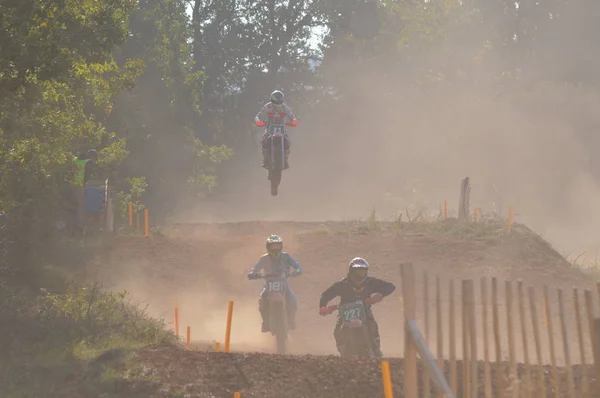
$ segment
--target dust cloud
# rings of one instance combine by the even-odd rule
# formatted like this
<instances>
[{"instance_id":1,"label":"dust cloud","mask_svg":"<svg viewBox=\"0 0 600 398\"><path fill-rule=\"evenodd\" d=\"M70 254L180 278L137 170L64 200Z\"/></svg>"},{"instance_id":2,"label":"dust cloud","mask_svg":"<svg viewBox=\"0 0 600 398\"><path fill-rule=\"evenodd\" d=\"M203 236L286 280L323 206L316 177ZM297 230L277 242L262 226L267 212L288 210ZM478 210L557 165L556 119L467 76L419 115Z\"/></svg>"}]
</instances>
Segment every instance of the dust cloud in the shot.
<instances>
[{"instance_id":1,"label":"dust cloud","mask_svg":"<svg viewBox=\"0 0 600 398\"><path fill-rule=\"evenodd\" d=\"M311 108L293 108L301 124L292 132L291 168L284 173L279 196L271 198L265 170L261 169L259 146L238 154L220 177L219 193L199 205L194 212L182 211L178 220L213 221L279 220L332 220L366 218L374 207L379 218L385 219L406 208L422 207L435 214L444 198L454 210L457 206L461 178L469 176L472 182L472 207L480 207L484 213L506 214L507 205L515 206L518 221L526 224L548 239L562 253L596 253L600 223L600 174L595 150L600 142L597 130L600 120L600 99L586 88L551 81L554 77L572 74L577 55L563 43L542 37L543 59L552 59L552 65L527 63L519 51L474 62L476 46L451 36L444 45L429 47L419 61L402 62L389 56L380 56L371 63L357 61L353 55L341 53L323 65L324 84L339 87L343 97L338 103L319 97ZM501 69L517 60L523 65L520 78L501 81ZM415 71L429 70L436 83L418 82ZM472 37L485 36L485 28L470 27ZM290 105L294 107L293 94L289 94Z\"/></svg>"},{"instance_id":2,"label":"dust cloud","mask_svg":"<svg viewBox=\"0 0 600 398\"><path fill-rule=\"evenodd\" d=\"M526 65L521 78L498 82L499 71L512 60L491 58L478 62L465 62L465 58L476 57L471 49L462 46L459 40L448 40L443 48L431 47L420 63L414 60L408 69L398 60L381 56L372 64L357 61L352 54L342 54L323 65L325 84L340 87L344 97L337 103L320 97L309 108L294 108L293 95L287 95L300 123L292 132L291 168L284 173L279 196L271 197L265 170L261 169L259 144L240 152L226 165L220 176L218 192L192 209L181 209L173 222L312 221L366 218L374 207L379 219L386 219L407 208L421 208L435 215L444 199L452 209L457 207L461 179L469 175L472 185L471 206L481 208L483 213L505 215L508 204L516 208L516 220L526 224L552 243L562 254L587 252L587 261L594 262L600 226L600 171L595 155L600 139L596 131L600 121L600 99L584 88L550 82L541 65ZM276 232L290 239L297 230L273 231L259 225L253 233L221 234L218 230L205 232L228 246L225 257L202 259L203 236L187 235L190 246L199 247L197 253L187 253L178 260L190 275L173 283L147 269L149 262L137 264L138 271L118 276L133 294L151 303L152 315L170 320L175 296L181 305L180 334L190 325L193 334L223 343L228 299L235 300L235 318L232 339L239 349L269 351L274 339L261 333L258 306L259 283L253 284L245 280L245 272L263 252L264 237ZM335 353L329 320L314 321L315 302L306 302L299 282L299 325L308 332L294 334L296 352ZM544 47L555 74L567 73L571 65L563 55L564 47L548 42ZM416 70L431 70L432 82L417 82ZM396 321L389 323L382 317L382 330L399 329ZM401 347L383 345L390 355L400 354ZM444 66L457 65L450 70L463 72L444 75ZM346 259L341 256L338 264L341 277ZM295 243L287 241L286 249L295 254ZM176 272L164 269L165 276ZM390 339L382 332L384 343Z\"/></svg>"},{"instance_id":3,"label":"dust cloud","mask_svg":"<svg viewBox=\"0 0 600 398\"><path fill-rule=\"evenodd\" d=\"M258 309L258 300L263 284L260 280L250 281L246 279L247 272L265 252L265 239L273 225L252 224L248 225L216 225L200 227L166 228L162 231L166 237L154 242L134 238L112 251L110 261L97 268L98 280L116 291L127 290L135 302L147 307L145 312L151 317L164 320L167 328L174 331L174 309L176 305L179 313L179 336L185 342L187 327L190 327L192 345L204 350L218 342L224 347L228 305L229 300L234 301L231 337L231 349L236 351L255 352L275 352L275 338L260 331L261 319ZM315 297L312 291L313 285L293 280L289 282L296 292L298 300L298 321L301 332L294 333L290 345L292 353L332 354L336 352L331 335L334 319L324 320L315 315ZM300 248L296 233L302 231L296 226L282 224L275 231L285 237L286 250L295 255ZM303 264L304 270L316 275L310 268L322 265L310 260L308 264ZM345 263L340 262L340 276L345 271ZM319 322L315 331L314 325L315 317Z\"/></svg>"}]
</instances>

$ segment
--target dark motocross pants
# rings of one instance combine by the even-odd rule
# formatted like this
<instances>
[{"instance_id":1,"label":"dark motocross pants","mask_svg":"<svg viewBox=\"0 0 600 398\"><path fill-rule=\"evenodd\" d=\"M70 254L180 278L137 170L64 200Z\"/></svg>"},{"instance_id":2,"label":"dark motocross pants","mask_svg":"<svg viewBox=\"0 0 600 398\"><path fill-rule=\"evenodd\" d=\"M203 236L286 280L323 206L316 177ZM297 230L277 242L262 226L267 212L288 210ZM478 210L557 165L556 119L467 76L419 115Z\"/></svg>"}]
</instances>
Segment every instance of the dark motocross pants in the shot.
<instances>
[{"instance_id":1,"label":"dark motocross pants","mask_svg":"<svg viewBox=\"0 0 600 398\"><path fill-rule=\"evenodd\" d=\"M270 142L268 139L269 135L265 132L262 137L261 142L262 150L266 152L270 151ZM284 148L286 153L289 153L290 149L290 139L287 133L285 134L284 135Z\"/></svg>"},{"instance_id":2,"label":"dark motocross pants","mask_svg":"<svg viewBox=\"0 0 600 398\"><path fill-rule=\"evenodd\" d=\"M376 356L381 357L383 356L380 346L380 336L379 334L378 325L374 319L367 319L367 329L373 345L374 353ZM338 320L335 327L334 332L334 336L338 352L341 354L342 343L342 335L341 331L342 321L338 316Z\"/></svg>"}]
</instances>

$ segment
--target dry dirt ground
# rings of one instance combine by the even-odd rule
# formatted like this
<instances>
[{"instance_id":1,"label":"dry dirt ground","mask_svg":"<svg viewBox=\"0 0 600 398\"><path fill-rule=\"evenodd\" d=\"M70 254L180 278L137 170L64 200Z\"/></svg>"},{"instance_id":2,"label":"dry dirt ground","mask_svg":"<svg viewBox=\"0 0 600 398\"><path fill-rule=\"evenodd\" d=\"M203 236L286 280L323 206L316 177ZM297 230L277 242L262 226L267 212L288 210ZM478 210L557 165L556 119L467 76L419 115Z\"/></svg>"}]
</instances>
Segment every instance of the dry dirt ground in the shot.
<instances>
[{"instance_id":1,"label":"dry dirt ground","mask_svg":"<svg viewBox=\"0 0 600 398\"><path fill-rule=\"evenodd\" d=\"M538 236L519 224L509 232L501 227L472 227L429 225L398 225L389 223L341 222L313 223L283 222L245 222L218 224L182 224L162 229L159 235L148 238L132 235L119 238L107 261L96 267L97 277L111 287L130 291L137 299L147 303L150 314L165 319L168 327L173 328L173 308L177 302L180 313L180 334L185 335L185 328L190 325L193 344L224 340L228 300L234 300L234 310L230 354L211 352L195 352L167 346L147 348L138 354L145 373L163 386L163 391L146 392L144 396L176 396L175 391L189 397L232 397L234 391L242 391L242 397L365 397L382 396L380 366L375 360L349 360L338 358L332 334L335 317L318 317L318 301L322 291L345 274L346 266L351 258L361 255L371 263L371 275L393 281L399 289L373 310L379 323L384 356L399 359L403 352L401 284L399 263L412 262L417 270L417 321L422 329L429 323L431 348L436 352L435 304L429 301L430 317L428 323L424 318L423 271L428 273L430 298L434 298L435 278L439 278L442 289L442 322L446 331L448 323L448 281L454 279L458 290L461 279L497 278L500 286L500 318L503 361L509 358L505 330L507 312L515 314L517 361L524 358L516 305L511 312L505 307L504 282L522 280L525 287L535 287L540 315L542 285L549 285L553 293L549 303L552 313L557 361L561 364L565 362L555 288L565 288L568 338L571 363L581 363L572 306L573 289L596 289L594 278L571 265ZM283 236L286 250L299 261L305 274L291 282L298 299L298 328L291 337L291 356L268 355L273 351L273 337L260 333L260 318L257 306L261 282L246 280L247 271L263 253L265 237L273 233ZM394 389L400 394L402 379L400 359L391 360ZM543 361L549 364L547 328L542 328ZM483 360L483 338L479 327L478 352ZM529 361L536 361L533 342L529 339ZM448 356L448 335L444 334L444 358ZM586 334L584 352L589 353L589 339ZM577 384L582 371L578 366L575 370ZM462 351L459 337L457 347L458 357ZM494 350L490 347L490 357L495 360Z\"/></svg>"}]
</instances>

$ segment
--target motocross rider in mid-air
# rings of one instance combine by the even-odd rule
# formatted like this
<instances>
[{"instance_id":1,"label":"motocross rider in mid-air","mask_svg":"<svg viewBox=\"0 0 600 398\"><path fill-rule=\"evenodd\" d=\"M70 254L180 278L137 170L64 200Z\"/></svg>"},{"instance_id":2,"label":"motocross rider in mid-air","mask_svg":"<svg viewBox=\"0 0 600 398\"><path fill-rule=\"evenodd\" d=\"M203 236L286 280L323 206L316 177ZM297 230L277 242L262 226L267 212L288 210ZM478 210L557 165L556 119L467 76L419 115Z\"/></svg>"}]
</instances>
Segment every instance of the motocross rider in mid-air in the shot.
<instances>
[{"instance_id":1,"label":"motocross rider in mid-air","mask_svg":"<svg viewBox=\"0 0 600 398\"><path fill-rule=\"evenodd\" d=\"M298 262L293 259L288 253L283 251L283 239L276 235L272 235L267 238L266 245L267 253L263 255L248 273L248 280L257 279L257 275L262 269L266 275L278 275L283 274L289 277L294 277L302 274L302 270ZM288 283L286 291L286 301L288 321L288 326L290 330L296 329L296 325L295 316L297 308L297 301L295 296ZM270 330L268 309L265 292L267 290L263 287L259 300L259 309L262 319L262 332L266 334ZM290 272L291 267L294 271Z\"/></svg>"},{"instance_id":2,"label":"motocross rider in mid-air","mask_svg":"<svg viewBox=\"0 0 600 398\"><path fill-rule=\"evenodd\" d=\"M339 281L336 282L323 292L319 304L321 317L330 314L332 310L327 307L328 303L336 297L340 296L340 305L360 300L364 300L367 320L367 327L374 344L374 356L383 357L380 346L380 338L378 326L375 320L371 309L371 305L382 301L384 297L390 295L396 288L394 284L374 277L367 276L369 266L366 260L357 256L349 264L347 276ZM342 321L339 317L334 330L334 335L338 352L342 353L341 349L343 345L341 330Z\"/></svg>"},{"instance_id":3,"label":"motocross rider in mid-air","mask_svg":"<svg viewBox=\"0 0 600 398\"><path fill-rule=\"evenodd\" d=\"M289 106L284 103L284 93L276 89L271 95L270 102L264 105L260 112L255 116L255 125L258 127L264 127L271 121L282 122L291 127L295 127L298 123ZM268 137L268 132L265 131L261 140L261 148L263 159L262 168L269 168L270 153L270 149ZM288 160L290 151L290 140L287 131L284 135L285 162L284 169L289 169L289 164Z\"/></svg>"}]
</instances>

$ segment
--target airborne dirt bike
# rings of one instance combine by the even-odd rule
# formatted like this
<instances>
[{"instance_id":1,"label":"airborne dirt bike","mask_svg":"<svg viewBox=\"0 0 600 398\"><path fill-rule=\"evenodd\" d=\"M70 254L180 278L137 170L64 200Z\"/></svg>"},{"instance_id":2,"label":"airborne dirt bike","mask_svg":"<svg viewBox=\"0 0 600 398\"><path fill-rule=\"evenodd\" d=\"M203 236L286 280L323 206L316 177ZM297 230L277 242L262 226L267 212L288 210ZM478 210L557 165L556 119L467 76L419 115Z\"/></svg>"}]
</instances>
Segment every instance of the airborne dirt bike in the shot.
<instances>
[{"instance_id":1,"label":"airborne dirt bike","mask_svg":"<svg viewBox=\"0 0 600 398\"><path fill-rule=\"evenodd\" d=\"M284 144L285 130L286 123L282 122L270 121L265 128L268 135L269 145L270 150L269 154L268 175L268 179L270 182L272 196L278 196L278 188L280 184L282 176L282 172L285 168L285 148Z\"/></svg>"},{"instance_id":2,"label":"airborne dirt bike","mask_svg":"<svg viewBox=\"0 0 600 398\"><path fill-rule=\"evenodd\" d=\"M285 354L287 349L287 344L289 328L288 327L286 293L288 287L286 275L258 275L256 279L265 279L265 292L268 308L268 322L271 333L276 339L276 348L278 354Z\"/></svg>"},{"instance_id":3,"label":"airborne dirt bike","mask_svg":"<svg viewBox=\"0 0 600 398\"><path fill-rule=\"evenodd\" d=\"M342 321L342 325L340 330L343 343L341 349L341 356L347 357L350 356L356 356L367 357L374 356L373 342L368 329L368 321L366 315L365 303L371 304L368 298L365 300L359 300L339 305L328 306L330 313L337 310Z\"/></svg>"}]
</instances>

